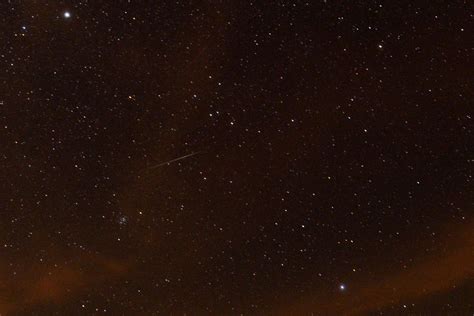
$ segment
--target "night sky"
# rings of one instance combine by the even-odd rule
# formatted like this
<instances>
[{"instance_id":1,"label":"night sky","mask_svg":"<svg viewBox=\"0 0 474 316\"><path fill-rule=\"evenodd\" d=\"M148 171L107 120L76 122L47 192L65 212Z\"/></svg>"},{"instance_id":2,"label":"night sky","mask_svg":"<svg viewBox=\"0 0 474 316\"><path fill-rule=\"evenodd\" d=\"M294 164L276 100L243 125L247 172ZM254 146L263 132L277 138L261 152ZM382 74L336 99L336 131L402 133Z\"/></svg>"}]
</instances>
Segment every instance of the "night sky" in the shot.
<instances>
[{"instance_id":1,"label":"night sky","mask_svg":"<svg viewBox=\"0 0 474 316\"><path fill-rule=\"evenodd\" d=\"M231 1L118 1L1 0L0 9L0 315L473 315L474 305L474 7L470 1Z\"/></svg>"}]
</instances>

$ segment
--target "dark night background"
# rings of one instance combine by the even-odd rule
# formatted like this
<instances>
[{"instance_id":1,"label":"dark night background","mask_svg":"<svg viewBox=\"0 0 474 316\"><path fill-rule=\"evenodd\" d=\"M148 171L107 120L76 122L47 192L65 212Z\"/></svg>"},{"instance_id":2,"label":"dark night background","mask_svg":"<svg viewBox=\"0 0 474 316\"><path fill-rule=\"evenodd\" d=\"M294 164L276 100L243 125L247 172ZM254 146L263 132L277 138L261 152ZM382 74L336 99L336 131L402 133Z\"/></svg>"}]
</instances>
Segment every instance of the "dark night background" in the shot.
<instances>
[{"instance_id":1,"label":"dark night background","mask_svg":"<svg viewBox=\"0 0 474 316\"><path fill-rule=\"evenodd\" d=\"M474 311L474 85L474 6L468 1L108 1L0 1L0 315L471 315Z\"/></svg>"}]
</instances>

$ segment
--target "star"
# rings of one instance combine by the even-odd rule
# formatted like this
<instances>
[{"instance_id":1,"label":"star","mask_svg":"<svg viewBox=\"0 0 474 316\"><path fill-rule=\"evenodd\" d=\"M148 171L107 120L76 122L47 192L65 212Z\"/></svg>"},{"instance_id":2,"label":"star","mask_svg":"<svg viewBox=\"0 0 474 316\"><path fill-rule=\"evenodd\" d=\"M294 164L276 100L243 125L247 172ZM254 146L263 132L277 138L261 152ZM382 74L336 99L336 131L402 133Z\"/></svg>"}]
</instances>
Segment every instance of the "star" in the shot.
<instances>
[{"instance_id":1,"label":"star","mask_svg":"<svg viewBox=\"0 0 474 316\"><path fill-rule=\"evenodd\" d=\"M344 284L340 284L339 287L340 292L341 291L345 291L346 287L346 285Z\"/></svg>"},{"instance_id":2,"label":"star","mask_svg":"<svg viewBox=\"0 0 474 316\"><path fill-rule=\"evenodd\" d=\"M67 19L71 17L71 13L69 11L65 11L63 14L63 17Z\"/></svg>"}]
</instances>

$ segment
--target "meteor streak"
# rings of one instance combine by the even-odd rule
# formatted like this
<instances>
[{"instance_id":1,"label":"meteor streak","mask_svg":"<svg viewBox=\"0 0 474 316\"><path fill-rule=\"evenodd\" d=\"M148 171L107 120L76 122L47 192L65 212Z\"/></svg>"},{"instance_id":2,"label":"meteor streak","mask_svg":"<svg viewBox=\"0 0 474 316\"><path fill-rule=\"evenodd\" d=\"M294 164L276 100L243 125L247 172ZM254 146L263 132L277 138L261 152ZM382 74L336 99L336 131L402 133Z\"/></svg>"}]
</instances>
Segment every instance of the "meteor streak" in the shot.
<instances>
[{"instance_id":1,"label":"meteor streak","mask_svg":"<svg viewBox=\"0 0 474 316\"><path fill-rule=\"evenodd\" d=\"M168 161L157 164L146 169L150 170L158 168L162 166L171 164L171 163L185 159L191 157L200 153L202 152L198 151L190 154L179 157Z\"/></svg>"}]
</instances>

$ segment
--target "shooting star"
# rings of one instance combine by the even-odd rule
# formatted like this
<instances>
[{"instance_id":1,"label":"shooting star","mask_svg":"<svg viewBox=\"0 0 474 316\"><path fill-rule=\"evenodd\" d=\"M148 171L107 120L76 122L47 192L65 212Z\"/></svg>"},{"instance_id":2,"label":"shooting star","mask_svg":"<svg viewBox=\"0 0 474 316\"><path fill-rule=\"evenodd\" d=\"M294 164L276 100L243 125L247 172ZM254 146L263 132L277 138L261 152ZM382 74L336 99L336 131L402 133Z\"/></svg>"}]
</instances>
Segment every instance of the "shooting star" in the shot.
<instances>
[{"instance_id":1,"label":"shooting star","mask_svg":"<svg viewBox=\"0 0 474 316\"><path fill-rule=\"evenodd\" d=\"M155 169L165 165L168 165L177 161L178 161L191 157L200 153L202 152L200 151L179 157L168 161L157 164L147 168L149 170Z\"/></svg>"}]
</instances>

